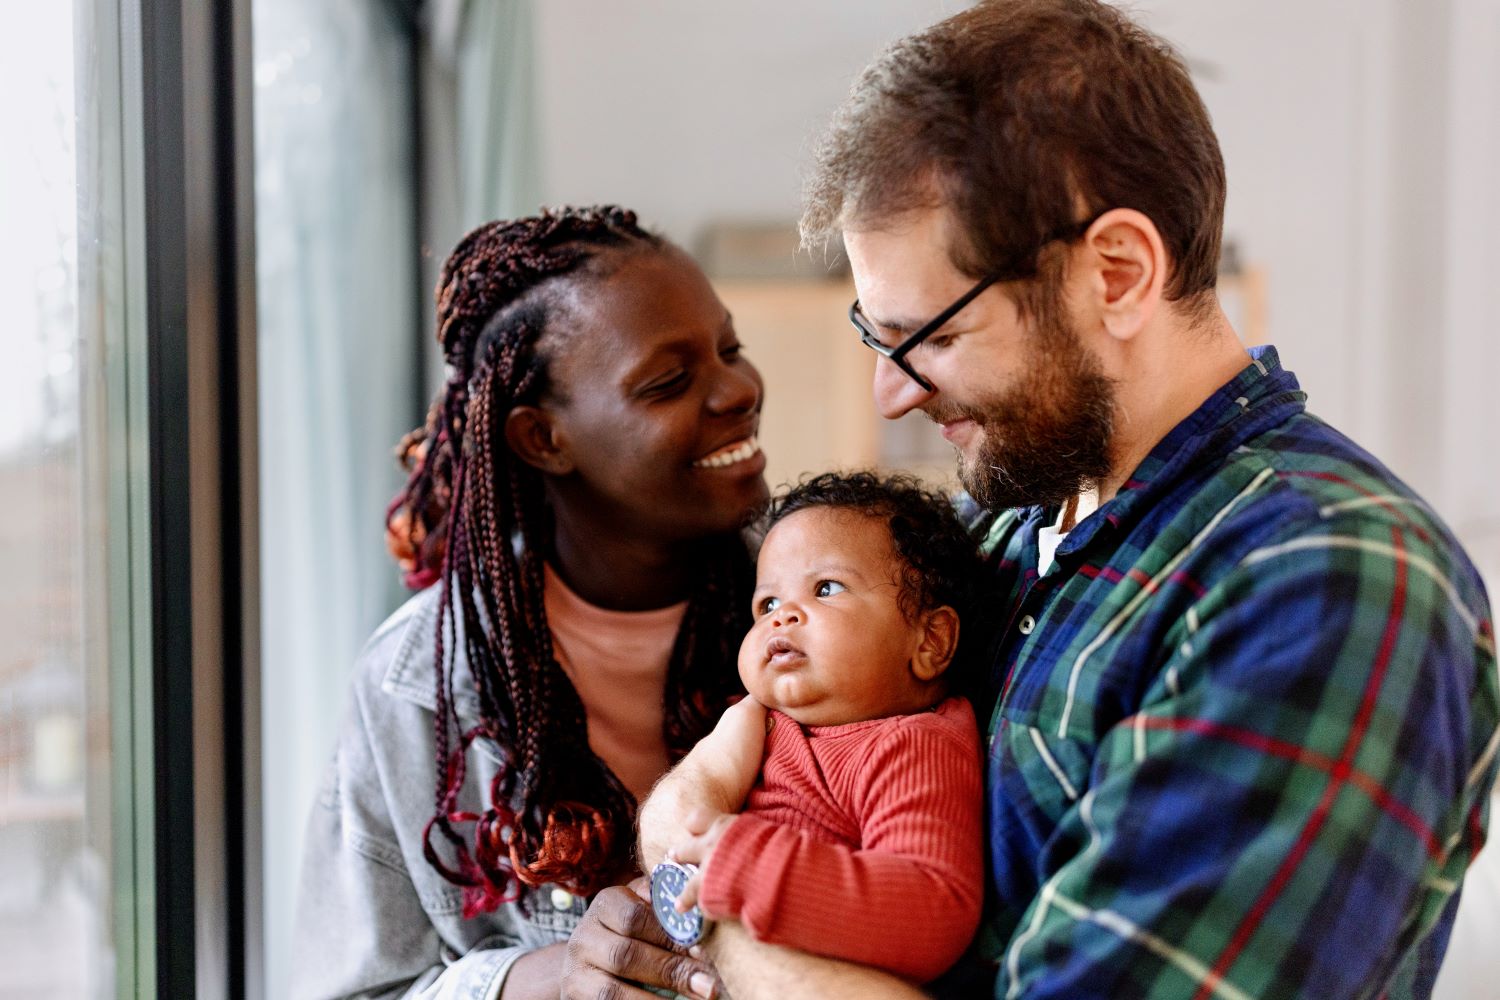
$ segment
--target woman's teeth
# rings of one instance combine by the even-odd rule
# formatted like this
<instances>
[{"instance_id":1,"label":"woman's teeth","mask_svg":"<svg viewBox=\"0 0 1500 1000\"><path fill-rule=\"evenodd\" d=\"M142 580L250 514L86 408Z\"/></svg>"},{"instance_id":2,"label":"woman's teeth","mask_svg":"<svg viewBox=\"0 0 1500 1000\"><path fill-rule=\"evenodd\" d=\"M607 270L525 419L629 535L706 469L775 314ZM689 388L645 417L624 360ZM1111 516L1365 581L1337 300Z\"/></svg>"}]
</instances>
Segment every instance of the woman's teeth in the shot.
<instances>
[{"instance_id":1,"label":"woman's teeth","mask_svg":"<svg viewBox=\"0 0 1500 1000\"><path fill-rule=\"evenodd\" d=\"M760 450L756 438L752 436L740 442L730 445L694 462L694 467L701 468L722 468L745 460L751 457Z\"/></svg>"}]
</instances>

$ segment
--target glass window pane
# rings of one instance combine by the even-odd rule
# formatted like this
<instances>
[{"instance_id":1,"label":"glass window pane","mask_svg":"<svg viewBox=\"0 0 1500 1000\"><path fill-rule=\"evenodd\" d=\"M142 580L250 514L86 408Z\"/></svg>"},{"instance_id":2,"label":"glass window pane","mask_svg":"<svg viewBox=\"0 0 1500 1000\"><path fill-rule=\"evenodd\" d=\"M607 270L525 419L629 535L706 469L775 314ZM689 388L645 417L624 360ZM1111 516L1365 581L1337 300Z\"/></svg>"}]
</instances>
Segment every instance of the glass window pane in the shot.
<instances>
[{"instance_id":1,"label":"glass window pane","mask_svg":"<svg viewBox=\"0 0 1500 1000\"><path fill-rule=\"evenodd\" d=\"M413 86L410 26L393 14L399 5L347 0L255 0L251 7L254 57L255 172L261 551L261 715L265 966L268 997L290 996L294 912L304 828L332 753L356 653L371 631L403 599L397 575L385 550L382 514L401 481L391 454L397 440L420 421L417 365L419 329L415 224L415 142L408 115Z\"/></svg>"},{"instance_id":2,"label":"glass window pane","mask_svg":"<svg viewBox=\"0 0 1500 1000\"><path fill-rule=\"evenodd\" d=\"M82 66L74 52L97 52L87 15L76 23L73 4L51 3L28 6L23 30L0 31L0 129L7 151L0 159L0 329L4 329L5 361L0 368L0 560L0 764L0 997L106 997L115 995L111 829L111 718L104 560L107 486L103 439L102 314L100 262L107 257L104 226L79 218L98 219L99 143L87 133L101 115L97 87L75 85L75 79L93 79L98 67Z\"/></svg>"}]
</instances>

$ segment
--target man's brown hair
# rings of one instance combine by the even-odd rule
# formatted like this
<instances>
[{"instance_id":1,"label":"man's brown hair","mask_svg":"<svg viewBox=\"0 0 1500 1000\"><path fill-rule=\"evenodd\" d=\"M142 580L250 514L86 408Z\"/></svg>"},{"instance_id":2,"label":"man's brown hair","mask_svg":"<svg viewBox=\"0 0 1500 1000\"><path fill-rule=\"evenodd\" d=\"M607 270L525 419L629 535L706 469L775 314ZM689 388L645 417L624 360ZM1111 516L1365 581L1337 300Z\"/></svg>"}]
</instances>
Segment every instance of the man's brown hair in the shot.
<instances>
[{"instance_id":1,"label":"man's brown hair","mask_svg":"<svg viewBox=\"0 0 1500 1000\"><path fill-rule=\"evenodd\" d=\"M958 270L977 278L1003 267L1031 273L1039 245L1071 224L1117 206L1139 210L1156 224L1172 261L1164 292L1169 300L1199 300L1216 285L1225 192L1224 166L1212 124L1182 59L1169 45L1105 3L1094 0L988 0L890 47L860 76L821 144L806 192L802 231L805 244L824 242L841 230L876 227L907 211L947 204L960 231L949 254Z\"/></svg>"}]
</instances>

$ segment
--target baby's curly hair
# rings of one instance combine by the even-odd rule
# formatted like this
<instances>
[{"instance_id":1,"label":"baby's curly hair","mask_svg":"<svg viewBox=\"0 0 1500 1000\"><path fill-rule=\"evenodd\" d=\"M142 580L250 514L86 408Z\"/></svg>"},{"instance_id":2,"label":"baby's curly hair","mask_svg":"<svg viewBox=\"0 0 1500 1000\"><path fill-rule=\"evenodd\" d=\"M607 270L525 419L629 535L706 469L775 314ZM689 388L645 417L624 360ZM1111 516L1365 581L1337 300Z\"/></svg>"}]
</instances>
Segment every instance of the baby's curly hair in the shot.
<instances>
[{"instance_id":1,"label":"baby's curly hair","mask_svg":"<svg viewBox=\"0 0 1500 1000\"><path fill-rule=\"evenodd\" d=\"M949 500L910 475L856 471L822 473L803 480L770 500L764 520L765 532L793 513L812 508L834 508L881 519L887 523L895 550L904 564L899 605L909 622L925 611L948 605L964 620L976 607L981 590L982 570L976 543L960 522Z\"/></svg>"}]
</instances>

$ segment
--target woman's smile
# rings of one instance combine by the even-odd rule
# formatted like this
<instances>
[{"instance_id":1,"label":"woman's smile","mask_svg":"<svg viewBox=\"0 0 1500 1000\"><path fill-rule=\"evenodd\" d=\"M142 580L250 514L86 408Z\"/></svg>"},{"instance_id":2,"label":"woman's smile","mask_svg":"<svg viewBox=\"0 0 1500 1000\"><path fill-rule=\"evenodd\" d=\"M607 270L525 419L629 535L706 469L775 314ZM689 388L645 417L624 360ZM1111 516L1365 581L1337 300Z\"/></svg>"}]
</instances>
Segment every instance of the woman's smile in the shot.
<instances>
[{"instance_id":1,"label":"woman's smile","mask_svg":"<svg viewBox=\"0 0 1500 1000\"><path fill-rule=\"evenodd\" d=\"M766 462L756 437L762 393L761 378L741 349L731 317L695 262L670 245L659 252L635 254L618 262L610 274L570 308L574 337L557 355L554 366L556 390L544 407L565 453L567 472L549 481L554 505L566 504L598 521L598 510L609 509L610 532L664 543L736 532L768 494L761 476Z\"/></svg>"},{"instance_id":2,"label":"woman's smile","mask_svg":"<svg viewBox=\"0 0 1500 1000\"><path fill-rule=\"evenodd\" d=\"M738 464L759 456L763 468L765 459L753 432L751 435L732 442L693 462L693 466L700 469L723 468Z\"/></svg>"}]
</instances>

